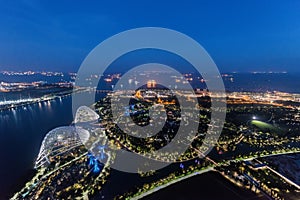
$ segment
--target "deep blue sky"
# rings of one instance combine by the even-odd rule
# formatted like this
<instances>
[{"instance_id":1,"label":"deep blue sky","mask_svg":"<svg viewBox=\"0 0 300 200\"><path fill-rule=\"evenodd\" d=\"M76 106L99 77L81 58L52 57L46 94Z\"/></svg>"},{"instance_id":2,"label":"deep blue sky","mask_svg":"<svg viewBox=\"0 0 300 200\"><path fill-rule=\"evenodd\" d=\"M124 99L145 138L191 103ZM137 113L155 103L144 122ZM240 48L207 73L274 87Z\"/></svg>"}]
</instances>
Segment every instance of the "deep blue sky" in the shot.
<instances>
[{"instance_id":1,"label":"deep blue sky","mask_svg":"<svg viewBox=\"0 0 300 200\"><path fill-rule=\"evenodd\" d=\"M196 39L208 52L215 61L221 71L225 72L238 71L263 71L267 70L282 71L300 71L300 1L265 0L233 1L213 1L209 0L203 1L144 1L140 0L136 1L115 1L111 0L103 1L78 1L50 0L40 1L36 0L10 1L0 0L0 70L27 70L76 71L85 57L95 46L108 37L121 31L137 27L154 26L170 28L184 33Z\"/></svg>"}]
</instances>

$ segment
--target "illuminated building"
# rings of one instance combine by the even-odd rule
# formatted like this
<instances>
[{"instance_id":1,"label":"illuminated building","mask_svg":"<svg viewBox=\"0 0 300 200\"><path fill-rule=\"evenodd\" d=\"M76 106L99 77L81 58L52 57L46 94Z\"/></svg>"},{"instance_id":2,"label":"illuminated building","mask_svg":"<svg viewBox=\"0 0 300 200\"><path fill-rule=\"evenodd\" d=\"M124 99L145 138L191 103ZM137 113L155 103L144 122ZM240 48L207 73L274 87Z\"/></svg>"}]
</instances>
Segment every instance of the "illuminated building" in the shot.
<instances>
[{"instance_id":1,"label":"illuminated building","mask_svg":"<svg viewBox=\"0 0 300 200\"><path fill-rule=\"evenodd\" d=\"M143 98L140 90L138 90L135 95L136 98Z\"/></svg>"},{"instance_id":2,"label":"illuminated building","mask_svg":"<svg viewBox=\"0 0 300 200\"><path fill-rule=\"evenodd\" d=\"M89 132L83 129L78 127L65 126L63 127L59 127L52 130L46 135L42 143L38 157L35 163L35 168L37 168L41 166L46 166L49 164L53 157L55 157L75 147L83 145L83 143L87 141L89 137Z\"/></svg>"},{"instance_id":3,"label":"illuminated building","mask_svg":"<svg viewBox=\"0 0 300 200\"><path fill-rule=\"evenodd\" d=\"M156 82L155 80L149 80L147 83L147 88L155 88L157 83Z\"/></svg>"}]
</instances>

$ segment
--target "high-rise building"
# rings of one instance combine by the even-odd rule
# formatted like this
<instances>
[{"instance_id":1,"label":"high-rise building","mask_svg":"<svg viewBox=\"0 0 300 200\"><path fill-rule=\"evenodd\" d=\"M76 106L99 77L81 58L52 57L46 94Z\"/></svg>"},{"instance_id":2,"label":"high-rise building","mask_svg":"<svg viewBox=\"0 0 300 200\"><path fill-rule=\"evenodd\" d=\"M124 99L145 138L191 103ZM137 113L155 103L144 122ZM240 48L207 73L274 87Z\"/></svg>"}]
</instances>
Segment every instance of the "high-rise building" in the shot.
<instances>
[{"instance_id":1,"label":"high-rise building","mask_svg":"<svg viewBox=\"0 0 300 200\"><path fill-rule=\"evenodd\" d=\"M155 80L149 80L147 83L147 88L155 88L157 83L156 82Z\"/></svg>"}]
</instances>

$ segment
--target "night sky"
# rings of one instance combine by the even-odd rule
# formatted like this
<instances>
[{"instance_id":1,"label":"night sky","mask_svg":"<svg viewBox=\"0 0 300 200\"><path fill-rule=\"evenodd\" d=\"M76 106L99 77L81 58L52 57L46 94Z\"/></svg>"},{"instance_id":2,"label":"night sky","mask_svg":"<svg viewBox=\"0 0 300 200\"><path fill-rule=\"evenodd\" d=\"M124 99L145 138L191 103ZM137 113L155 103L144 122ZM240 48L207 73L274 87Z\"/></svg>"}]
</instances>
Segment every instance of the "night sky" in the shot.
<instances>
[{"instance_id":1,"label":"night sky","mask_svg":"<svg viewBox=\"0 0 300 200\"><path fill-rule=\"evenodd\" d=\"M227 72L275 71L300 72L300 1L295 0L285 1L280 0L232 1L165 1L161 0L157 1L126 1L122 0L118 1L109 0L105 1L80 1L50 0L40 1L36 0L10 1L0 0L0 70L40 70L74 72L78 69L82 61L91 50L102 41L111 36L122 31L133 28L151 26L170 28L186 34L198 41L208 52L222 72Z\"/></svg>"}]
</instances>

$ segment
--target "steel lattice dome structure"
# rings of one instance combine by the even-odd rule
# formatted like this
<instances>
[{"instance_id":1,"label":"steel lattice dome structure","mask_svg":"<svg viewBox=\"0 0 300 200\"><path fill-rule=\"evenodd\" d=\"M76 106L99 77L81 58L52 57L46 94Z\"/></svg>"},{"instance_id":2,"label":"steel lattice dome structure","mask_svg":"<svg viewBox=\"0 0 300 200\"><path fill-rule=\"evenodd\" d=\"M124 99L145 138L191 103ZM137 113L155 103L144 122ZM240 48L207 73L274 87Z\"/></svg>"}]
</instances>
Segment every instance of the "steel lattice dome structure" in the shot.
<instances>
[{"instance_id":1,"label":"steel lattice dome structure","mask_svg":"<svg viewBox=\"0 0 300 200\"><path fill-rule=\"evenodd\" d=\"M88 131L83 129L79 127L67 126L62 126L64 127L59 127L54 129L47 133L47 134L42 142L39 153L37 159L35 163L35 168L37 168L41 166L45 166L50 163L49 159L56 156L64 153L65 152L69 151L69 150L81 145L86 142L89 138L90 135Z\"/></svg>"}]
</instances>

